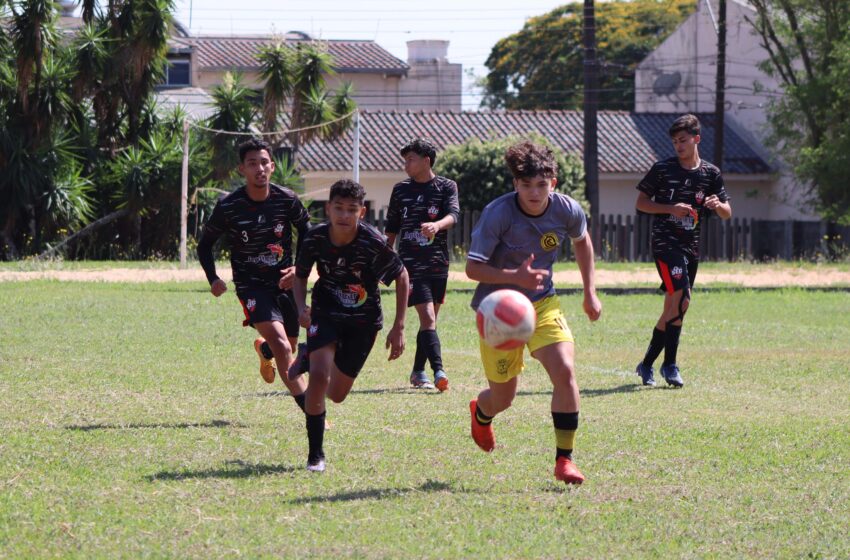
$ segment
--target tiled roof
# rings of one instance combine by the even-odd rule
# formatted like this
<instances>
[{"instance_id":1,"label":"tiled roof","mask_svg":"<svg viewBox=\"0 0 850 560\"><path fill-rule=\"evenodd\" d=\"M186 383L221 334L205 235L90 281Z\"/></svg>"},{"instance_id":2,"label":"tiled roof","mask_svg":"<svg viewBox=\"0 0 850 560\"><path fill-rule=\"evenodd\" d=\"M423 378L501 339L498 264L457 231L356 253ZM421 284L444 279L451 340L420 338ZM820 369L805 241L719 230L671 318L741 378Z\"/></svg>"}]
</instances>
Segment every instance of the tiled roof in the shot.
<instances>
[{"instance_id":1,"label":"tiled roof","mask_svg":"<svg viewBox=\"0 0 850 560\"><path fill-rule=\"evenodd\" d=\"M362 171L398 171L402 169L402 162L397 150L414 136L429 137L439 149L475 138L484 139L537 132L548 138L565 152L581 155L583 147L583 113L576 111L438 112L360 112L360 165ZM617 111L599 111L598 118L599 171L603 173L645 173L654 162L674 155L667 131L678 114L636 113ZM313 141L302 147L298 157L301 168L306 171L350 170L352 163L353 132L349 131L336 141ZM770 167L745 140L740 137L727 123L725 130L724 173L758 174L771 172ZM697 114L702 124L700 152L709 162L713 153L714 114Z\"/></svg>"},{"instance_id":2,"label":"tiled roof","mask_svg":"<svg viewBox=\"0 0 850 560\"><path fill-rule=\"evenodd\" d=\"M260 64L256 57L262 47L273 42L272 37L203 37L180 38L181 42L192 45L195 50L198 67L202 69L226 69L235 68L245 70L259 70ZM327 47L329 53L333 56L336 70L342 72L376 72L401 75L406 73L409 67L406 63L391 54L373 41L330 40L320 42ZM293 47L303 41L285 40L285 45Z\"/></svg>"}]
</instances>

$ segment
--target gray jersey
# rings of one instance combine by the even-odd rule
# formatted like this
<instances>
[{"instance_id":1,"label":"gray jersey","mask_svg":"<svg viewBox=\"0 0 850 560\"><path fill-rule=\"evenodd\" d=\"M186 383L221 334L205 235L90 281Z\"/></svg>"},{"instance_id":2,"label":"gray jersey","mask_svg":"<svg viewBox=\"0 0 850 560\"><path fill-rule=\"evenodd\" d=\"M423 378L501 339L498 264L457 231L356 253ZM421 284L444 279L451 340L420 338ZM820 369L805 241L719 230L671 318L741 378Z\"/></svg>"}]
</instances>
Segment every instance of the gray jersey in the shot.
<instances>
[{"instance_id":1,"label":"gray jersey","mask_svg":"<svg viewBox=\"0 0 850 560\"><path fill-rule=\"evenodd\" d=\"M535 254L532 268L549 270L550 274L544 281L542 290L527 290L515 285L480 283L477 287L471 303L474 310L486 295L499 289L508 288L518 290L526 295L534 302L555 293L551 272L558 253L558 249L568 237L576 242L586 235L587 223L584 211L574 199L561 193L551 193L546 211L539 216L531 216L521 210L516 192L511 192L501 196L487 205L473 231L468 260L485 263L497 269L517 269L531 254Z\"/></svg>"}]
</instances>

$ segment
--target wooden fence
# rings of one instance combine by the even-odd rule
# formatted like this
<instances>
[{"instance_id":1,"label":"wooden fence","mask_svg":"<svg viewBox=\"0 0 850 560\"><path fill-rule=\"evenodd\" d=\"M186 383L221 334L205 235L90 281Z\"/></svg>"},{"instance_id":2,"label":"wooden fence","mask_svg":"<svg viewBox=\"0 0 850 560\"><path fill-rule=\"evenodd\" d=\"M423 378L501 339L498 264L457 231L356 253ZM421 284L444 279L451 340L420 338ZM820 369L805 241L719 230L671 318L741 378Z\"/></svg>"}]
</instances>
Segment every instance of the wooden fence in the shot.
<instances>
[{"instance_id":1,"label":"wooden fence","mask_svg":"<svg viewBox=\"0 0 850 560\"><path fill-rule=\"evenodd\" d=\"M725 221L711 216L702 222L700 234L701 261L723 261L815 258L819 255L830 258L850 254L850 227L822 222L780 221L733 218ZM589 224L597 259L615 262L648 262L653 260L650 245L652 215L639 213L635 215L601 215L597 224ZM464 260L470 245L472 231L480 216L480 211L463 211L456 226L448 231L448 243L453 249L452 260ZM385 216L383 209L377 213L370 211L366 219L383 231ZM564 243L559 248L559 260L566 261L573 260L571 243Z\"/></svg>"}]
</instances>

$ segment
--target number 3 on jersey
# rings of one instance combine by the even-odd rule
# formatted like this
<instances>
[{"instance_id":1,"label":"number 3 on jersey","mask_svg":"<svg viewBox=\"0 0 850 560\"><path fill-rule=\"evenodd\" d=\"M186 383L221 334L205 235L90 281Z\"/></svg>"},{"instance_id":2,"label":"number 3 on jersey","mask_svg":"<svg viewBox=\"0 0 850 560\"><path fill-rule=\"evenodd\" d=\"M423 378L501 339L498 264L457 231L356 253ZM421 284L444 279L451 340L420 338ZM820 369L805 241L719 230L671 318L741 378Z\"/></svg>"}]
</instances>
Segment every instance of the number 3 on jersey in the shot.
<instances>
[{"instance_id":1,"label":"number 3 on jersey","mask_svg":"<svg viewBox=\"0 0 850 560\"><path fill-rule=\"evenodd\" d=\"M243 230L241 233L241 240L246 243L248 242L248 235L247 231Z\"/></svg>"}]
</instances>

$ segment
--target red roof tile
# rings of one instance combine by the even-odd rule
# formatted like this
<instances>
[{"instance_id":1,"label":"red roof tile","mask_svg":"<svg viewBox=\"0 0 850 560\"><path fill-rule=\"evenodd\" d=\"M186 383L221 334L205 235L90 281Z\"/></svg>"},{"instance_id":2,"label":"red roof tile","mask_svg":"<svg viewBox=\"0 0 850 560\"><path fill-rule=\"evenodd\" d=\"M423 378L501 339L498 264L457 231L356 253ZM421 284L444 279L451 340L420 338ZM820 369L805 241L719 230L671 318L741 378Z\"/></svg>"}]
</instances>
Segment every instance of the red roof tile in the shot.
<instances>
[{"instance_id":1,"label":"red roof tile","mask_svg":"<svg viewBox=\"0 0 850 560\"><path fill-rule=\"evenodd\" d=\"M484 139L537 132L548 138L564 152L581 155L583 148L583 113L576 111L440 112L405 112L361 111L360 167L362 171L400 171L403 165L397 150L410 139L417 136L429 137L439 149L462 143L471 138ZM599 111L598 118L599 171L603 173L645 173L654 162L674 155L667 132L677 114L635 113L616 111ZM334 141L314 141L302 147L298 157L301 168L306 171L351 170L352 161L353 131ZM749 144L727 124L725 130L724 173L758 174L771 172L770 167ZM713 114L698 114L702 124L701 152L710 158L713 151Z\"/></svg>"},{"instance_id":2,"label":"red roof tile","mask_svg":"<svg viewBox=\"0 0 850 560\"><path fill-rule=\"evenodd\" d=\"M202 37L181 38L181 42L193 45L198 66L202 69L224 69L259 70L260 64L256 57L262 47L273 43L272 37ZM330 40L321 42L333 57L337 71L344 72L377 72L393 74L405 74L409 68L407 64L394 56L373 41ZM286 39L283 44L292 47L303 41Z\"/></svg>"}]
</instances>

